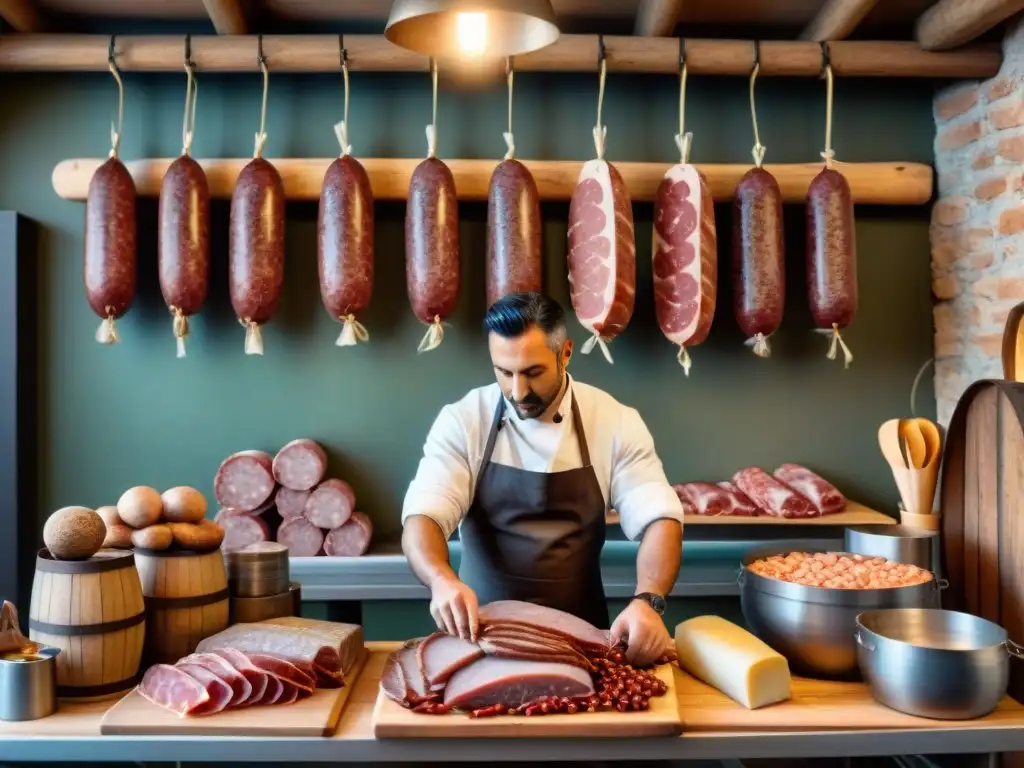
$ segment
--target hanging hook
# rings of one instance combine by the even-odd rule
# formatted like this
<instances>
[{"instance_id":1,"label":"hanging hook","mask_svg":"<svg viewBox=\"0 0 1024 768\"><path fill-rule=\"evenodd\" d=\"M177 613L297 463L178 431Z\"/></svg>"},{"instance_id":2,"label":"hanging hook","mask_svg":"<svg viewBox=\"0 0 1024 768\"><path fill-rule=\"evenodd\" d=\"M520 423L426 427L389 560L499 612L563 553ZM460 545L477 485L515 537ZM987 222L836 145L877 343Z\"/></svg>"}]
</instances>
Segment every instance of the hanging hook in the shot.
<instances>
[{"instance_id":1,"label":"hanging hook","mask_svg":"<svg viewBox=\"0 0 1024 768\"><path fill-rule=\"evenodd\" d=\"M263 75L263 89L261 109L260 129L255 138L254 158L262 157L263 150L267 138L266 129L266 117L268 94L269 71L266 56L264 56L262 35L258 35L258 63Z\"/></svg>"},{"instance_id":2,"label":"hanging hook","mask_svg":"<svg viewBox=\"0 0 1024 768\"><path fill-rule=\"evenodd\" d=\"M598 51L597 64L599 70L606 61L606 48L603 35L598 35Z\"/></svg>"},{"instance_id":3,"label":"hanging hook","mask_svg":"<svg viewBox=\"0 0 1024 768\"><path fill-rule=\"evenodd\" d=\"M108 66L116 66L116 56L115 41L116 35L111 35L109 44L108 55Z\"/></svg>"},{"instance_id":4,"label":"hanging hook","mask_svg":"<svg viewBox=\"0 0 1024 768\"><path fill-rule=\"evenodd\" d=\"M819 77L824 78L827 72L831 68L829 47L827 41L823 41L820 43L822 52L822 63Z\"/></svg>"},{"instance_id":5,"label":"hanging hook","mask_svg":"<svg viewBox=\"0 0 1024 768\"><path fill-rule=\"evenodd\" d=\"M192 59L191 52L191 34L185 34L184 51L184 65L186 69L195 69L195 64Z\"/></svg>"},{"instance_id":6,"label":"hanging hook","mask_svg":"<svg viewBox=\"0 0 1024 768\"><path fill-rule=\"evenodd\" d=\"M348 55L347 50L344 43L344 36L341 34L339 34L340 62L342 68L347 67L348 61Z\"/></svg>"},{"instance_id":7,"label":"hanging hook","mask_svg":"<svg viewBox=\"0 0 1024 768\"><path fill-rule=\"evenodd\" d=\"M113 158L118 157L121 135L123 128L123 118L124 88L116 62L116 58L115 35L111 35L108 52L108 67L118 86L119 91L118 112L118 122L116 127L111 123L111 148L108 157Z\"/></svg>"},{"instance_id":8,"label":"hanging hook","mask_svg":"<svg viewBox=\"0 0 1024 768\"><path fill-rule=\"evenodd\" d=\"M344 157L351 153L352 148L349 143L348 137L349 113L349 86L348 55L345 47L343 35L339 35L339 58L344 88L343 119L334 125L335 133L340 145L340 152L339 157Z\"/></svg>"},{"instance_id":9,"label":"hanging hook","mask_svg":"<svg viewBox=\"0 0 1024 768\"><path fill-rule=\"evenodd\" d=\"M760 65L760 45L758 40L753 40L754 51L753 64L752 70L758 70Z\"/></svg>"},{"instance_id":10,"label":"hanging hook","mask_svg":"<svg viewBox=\"0 0 1024 768\"><path fill-rule=\"evenodd\" d=\"M509 55L506 59L505 73L506 79L513 74L514 70L514 57Z\"/></svg>"},{"instance_id":11,"label":"hanging hook","mask_svg":"<svg viewBox=\"0 0 1024 768\"><path fill-rule=\"evenodd\" d=\"M183 154L189 155L194 134L195 122L195 113L197 97L197 85L194 78L195 65L191 57L191 42L190 35L185 36L183 65L187 76L187 83L182 137L183 143Z\"/></svg>"},{"instance_id":12,"label":"hanging hook","mask_svg":"<svg viewBox=\"0 0 1024 768\"><path fill-rule=\"evenodd\" d=\"M261 69L264 69L267 65L267 59L264 54L263 45L263 37L261 33L258 37L258 63Z\"/></svg>"},{"instance_id":13,"label":"hanging hook","mask_svg":"<svg viewBox=\"0 0 1024 768\"><path fill-rule=\"evenodd\" d=\"M687 64L686 57L686 53L685 38L681 37L679 39L679 66L680 70L684 69Z\"/></svg>"}]
</instances>

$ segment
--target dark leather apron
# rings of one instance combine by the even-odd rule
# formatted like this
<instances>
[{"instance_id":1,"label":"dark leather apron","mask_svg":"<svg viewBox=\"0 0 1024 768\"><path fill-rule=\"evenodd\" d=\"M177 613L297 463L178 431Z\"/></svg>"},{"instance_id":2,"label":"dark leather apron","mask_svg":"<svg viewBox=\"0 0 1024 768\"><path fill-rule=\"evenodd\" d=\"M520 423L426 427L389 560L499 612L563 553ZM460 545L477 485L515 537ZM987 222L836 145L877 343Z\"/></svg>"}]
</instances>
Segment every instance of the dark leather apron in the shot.
<instances>
[{"instance_id":1,"label":"dark leather apron","mask_svg":"<svg viewBox=\"0 0 1024 768\"><path fill-rule=\"evenodd\" d=\"M564 610L606 630L610 624L600 567L600 558L605 539L606 504L593 467L575 396L570 403L583 466L554 473L535 472L494 463L490 460L501 425L506 401L500 396L483 455L473 502L459 529L462 548L459 578L476 592L480 604L505 599L520 600Z\"/></svg>"}]
</instances>

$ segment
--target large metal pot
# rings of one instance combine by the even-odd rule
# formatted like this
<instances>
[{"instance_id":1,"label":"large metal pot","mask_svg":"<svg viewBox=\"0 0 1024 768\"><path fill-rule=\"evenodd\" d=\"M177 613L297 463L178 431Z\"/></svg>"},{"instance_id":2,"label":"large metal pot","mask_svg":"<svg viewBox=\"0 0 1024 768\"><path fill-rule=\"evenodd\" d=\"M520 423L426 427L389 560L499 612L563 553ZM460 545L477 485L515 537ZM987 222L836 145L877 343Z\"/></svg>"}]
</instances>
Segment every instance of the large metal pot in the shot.
<instances>
[{"instance_id":1,"label":"large metal pot","mask_svg":"<svg viewBox=\"0 0 1024 768\"><path fill-rule=\"evenodd\" d=\"M860 679L855 636L857 616L865 611L889 608L940 608L939 583L935 578L926 583L907 587L856 590L805 586L762 576L748 570L746 566L761 558L798 551L794 546L775 546L748 553L743 559L739 578L741 609L746 623L751 631L788 660L792 671L803 676L833 679Z\"/></svg>"},{"instance_id":2,"label":"large metal pot","mask_svg":"<svg viewBox=\"0 0 1024 768\"><path fill-rule=\"evenodd\" d=\"M946 610L903 609L864 612L857 619L856 639L859 666L874 698L885 706L913 715L936 719L973 719L991 713L1006 694L1009 676L1009 656L1024 658L1024 649L1009 640L1006 630L994 623L969 614Z\"/></svg>"},{"instance_id":3,"label":"large metal pot","mask_svg":"<svg viewBox=\"0 0 1024 768\"><path fill-rule=\"evenodd\" d=\"M924 530L901 525L882 524L878 525L853 526L846 528L844 535L844 546L847 551L874 557L881 557L901 563L914 565L931 571L935 571L937 541L939 536L938 531Z\"/></svg>"}]
</instances>

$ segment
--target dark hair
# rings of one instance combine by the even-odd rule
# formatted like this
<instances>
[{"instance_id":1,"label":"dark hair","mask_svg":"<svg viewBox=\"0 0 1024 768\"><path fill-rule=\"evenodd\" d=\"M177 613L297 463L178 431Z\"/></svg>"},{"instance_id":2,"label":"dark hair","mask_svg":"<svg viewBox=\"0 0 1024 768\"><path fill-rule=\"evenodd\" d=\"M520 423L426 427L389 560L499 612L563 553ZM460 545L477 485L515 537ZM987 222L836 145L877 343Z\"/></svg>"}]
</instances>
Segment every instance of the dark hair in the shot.
<instances>
[{"instance_id":1,"label":"dark hair","mask_svg":"<svg viewBox=\"0 0 1024 768\"><path fill-rule=\"evenodd\" d=\"M505 338L516 338L535 325L549 336L558 335L565 330L565 313L561 305L550 297L538 292L520 292L506 295L491 305L484 318L484 328Z\"/></svg>"}]
</instances>

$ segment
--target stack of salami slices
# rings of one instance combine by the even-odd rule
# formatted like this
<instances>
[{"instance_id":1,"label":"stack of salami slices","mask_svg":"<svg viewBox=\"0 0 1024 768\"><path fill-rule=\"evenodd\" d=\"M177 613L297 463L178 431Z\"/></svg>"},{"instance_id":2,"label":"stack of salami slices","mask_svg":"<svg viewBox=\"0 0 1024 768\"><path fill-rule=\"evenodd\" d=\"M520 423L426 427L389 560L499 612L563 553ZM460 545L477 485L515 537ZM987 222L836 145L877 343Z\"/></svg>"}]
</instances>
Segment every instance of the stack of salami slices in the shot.
<instances>
[{"instance_id":1,"label":"stack of salami slices","mask_svg":"<svg viewBox=\"0 0 1024 768\"><path fill-rule=\"evenodd\" d=\"M372 540L373 526L370 517L355 509L356 498L353 489L343 480L326 477L327 454L318 443L308 438L298 438L286 444L273 456L263 450L248 450L234 453L221 463L214 480L215 495L222 508L216 518L225 531L223 551L236 551L257 542L274 540L288 547L290 557L335 556L359 556L366 553Z\"/></svg>"}]
</instances>

